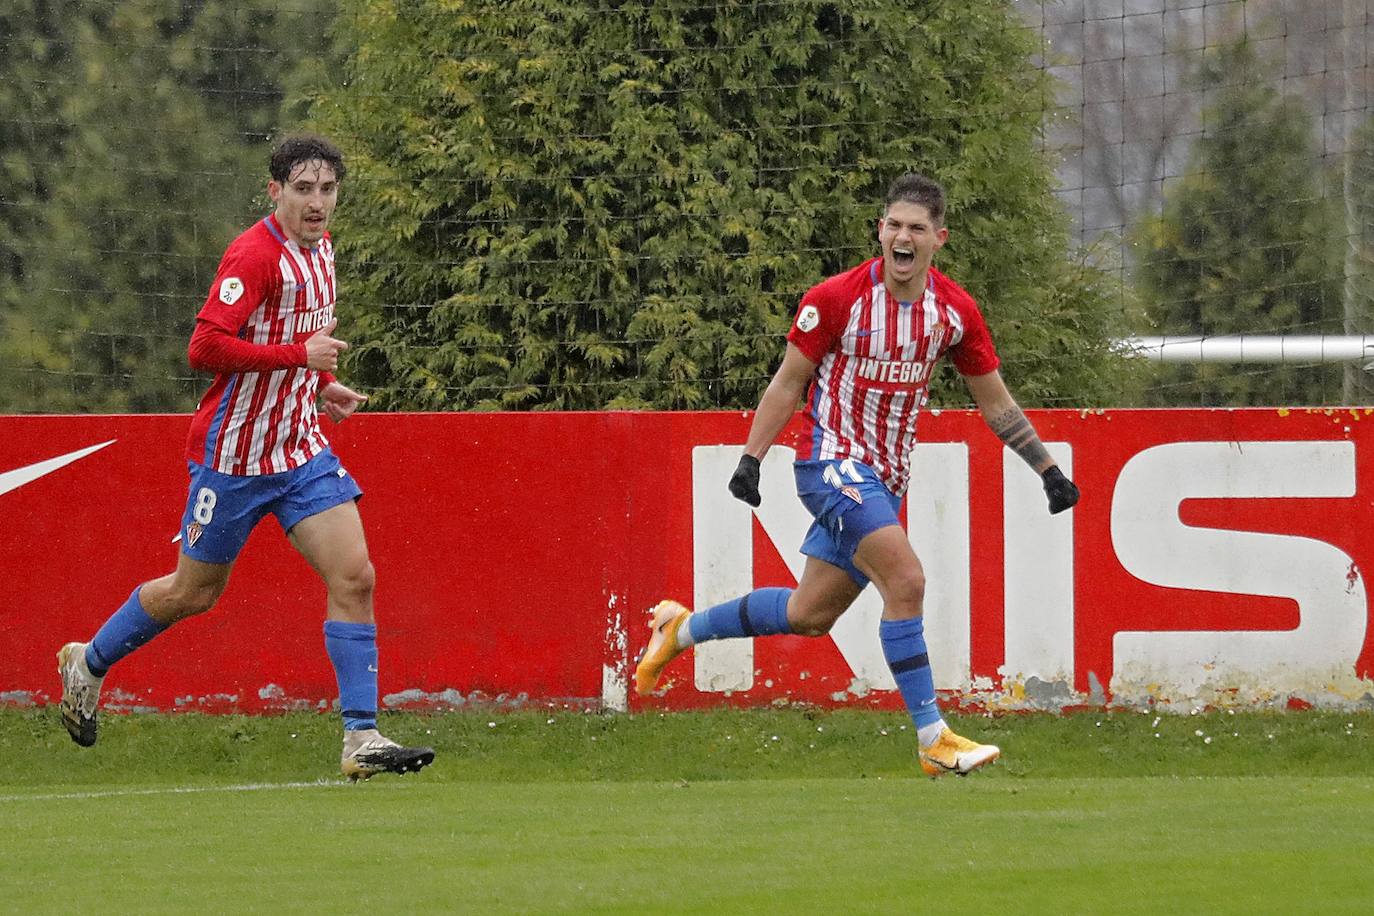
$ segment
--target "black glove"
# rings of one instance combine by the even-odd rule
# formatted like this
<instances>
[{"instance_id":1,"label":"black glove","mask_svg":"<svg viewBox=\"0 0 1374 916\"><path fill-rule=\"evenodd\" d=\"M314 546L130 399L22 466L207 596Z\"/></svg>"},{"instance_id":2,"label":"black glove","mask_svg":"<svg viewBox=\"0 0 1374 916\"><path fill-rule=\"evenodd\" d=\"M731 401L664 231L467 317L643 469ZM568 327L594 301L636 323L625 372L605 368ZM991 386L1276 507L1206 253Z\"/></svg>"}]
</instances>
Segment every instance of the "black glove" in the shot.
<instances>
[{"instance_id":1,"label":"black glove","mask_svg":"<svg viewBox=\"0 0 1374 916\"><path fill-rule=\"evenodd\" d=\"M758 459L746 454L741 459L728 484L729 491L735 497L754 507L758 507L762 501L758 488L760 476L760 463Z\"/></svg>"},{"instance_id":2,"label":"black glove","mask_svg":"<svg viewBox=\"0 0 1374 916\"><path fill-rule=\"evenodd\" d=\"M1061 472L1057 466L1053 466L1042 473L1042 478L1049 505L1050 514L1057 514L1072 507L1078 502L1080 495L1079 488Z\"/></svg>"}]
</instances>

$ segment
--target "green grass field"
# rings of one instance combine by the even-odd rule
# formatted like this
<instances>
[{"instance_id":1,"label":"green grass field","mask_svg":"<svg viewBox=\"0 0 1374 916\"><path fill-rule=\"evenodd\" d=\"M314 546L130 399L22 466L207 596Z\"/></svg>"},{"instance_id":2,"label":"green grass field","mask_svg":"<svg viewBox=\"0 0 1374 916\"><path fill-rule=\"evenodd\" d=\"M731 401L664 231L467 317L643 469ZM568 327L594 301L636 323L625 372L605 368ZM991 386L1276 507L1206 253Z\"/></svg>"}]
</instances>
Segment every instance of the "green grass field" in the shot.
<instances>
[{"instance_id":1,"label":"green grass field","mask_svg":"<svg viewBox=\"0 0 1374 916\"><path fill-rule=\"evenodd\" d=\"M924 911L1036 913L1369 913L1374 905L1374 716L1368 713L1105 714L956 719L960 731L1003 746L1004 761L967 779L919 777L910 727L900 714L782 710L604 716L571 711L389 716L383 728L401 740L432 743L441 755L425 774L349 785L334 776L338 741L335 717L104 716L100 745L87 751L70 743L51 710L0 710L1 909L7 912L225 912L310 913L357 910L482 913L912 913Z\"/></svg>"}]
</instances>

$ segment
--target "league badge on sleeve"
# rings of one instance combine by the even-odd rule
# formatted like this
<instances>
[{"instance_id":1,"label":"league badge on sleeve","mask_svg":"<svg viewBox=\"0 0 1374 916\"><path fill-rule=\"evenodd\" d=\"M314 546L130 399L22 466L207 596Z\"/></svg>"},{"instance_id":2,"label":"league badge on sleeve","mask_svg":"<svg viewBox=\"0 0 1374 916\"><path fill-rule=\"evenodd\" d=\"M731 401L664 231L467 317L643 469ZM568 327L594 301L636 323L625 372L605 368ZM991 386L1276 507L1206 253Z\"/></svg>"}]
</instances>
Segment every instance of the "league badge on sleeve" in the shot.
<instances>
[{"instance_id":1,"label":"league badge on sleeve","mask_svg":"<svg viewBox=\"0 0 1374 916\"><path fill-rule=\"evenodd\" d=\"M239 277L227 277L220 283L218 297L221 302L227 305L234 305L243 294L245 286Z\"/></svg>"},{"instance_id":2,"label":"league badge on sleeve","mask_svg":"<svg viewBox=\"0 0 1374 916\"><path fill-rule=\"evenodd\" d=\"M803 305L798 315L796 322L797 327L803 332L809 332L819 326L820 318L818 310L814 305Z\"/></svg>"}]
</instances>

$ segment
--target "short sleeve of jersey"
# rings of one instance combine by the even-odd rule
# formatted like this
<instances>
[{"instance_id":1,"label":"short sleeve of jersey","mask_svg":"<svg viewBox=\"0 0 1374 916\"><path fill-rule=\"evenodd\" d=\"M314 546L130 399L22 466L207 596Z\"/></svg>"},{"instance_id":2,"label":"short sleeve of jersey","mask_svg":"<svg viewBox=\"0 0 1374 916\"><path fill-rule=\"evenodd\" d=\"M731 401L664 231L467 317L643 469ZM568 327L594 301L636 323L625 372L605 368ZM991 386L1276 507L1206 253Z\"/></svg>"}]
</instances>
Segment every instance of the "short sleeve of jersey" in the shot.
<instances>
[{"instance_id":1,"label":"short sleeve of jersey","mask_svg":"<svg viewBox=\"0 0 1374 916\"><path fill-rule=\"evenodd\" d=\"M274 258L272 252L257 244L246 234L231 244L221 261L205 302L196 318L236 336L250 314L272 293Z\"/></svg>"},{"instance_id":2,"label":"short sleeve of jersey","mask_svg":"<svg viewBox=\"0 0 1374 916\"><path fill-rule=\"evenodd\" d=\"M996 351L986 322L972 296L951 280L941 275L937 279L937 295L942 295L949 307L958 314L963 325L963 331L960 341L949 349L949 355L957 371L963 376L980 376L996 370L1000 364L1000 359Z\"/></svg>"},{"instance_id":3,"label":"short sleeve of jersey","mask_svg":"<svg viewBox=\"0 0 1374 916\"><path fill-rule=\"evenodd\" d=\"M819 363L832 348L844 330L855 295L846 296L848 273L828 279L809 290L802 298L787 336L788 342L794 345L812 362Z\"/></svg>"}]
</instances>

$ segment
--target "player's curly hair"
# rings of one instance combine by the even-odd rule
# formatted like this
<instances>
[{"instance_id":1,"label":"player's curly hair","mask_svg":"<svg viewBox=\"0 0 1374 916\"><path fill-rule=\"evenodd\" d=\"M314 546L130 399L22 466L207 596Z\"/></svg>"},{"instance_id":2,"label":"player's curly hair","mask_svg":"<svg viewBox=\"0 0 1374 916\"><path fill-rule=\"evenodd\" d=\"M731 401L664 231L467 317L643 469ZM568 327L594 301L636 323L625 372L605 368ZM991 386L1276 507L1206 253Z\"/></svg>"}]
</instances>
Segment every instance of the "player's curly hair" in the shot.
<instances>
[{"instance_id":1,"label":"player's curly hair","mask_svg":"<svg viewBox=\"0 0 1374 916\"><path fill-rule=\"evenodd\" d=\"M919 173L909 172L899 177L890 185L885 202L885 211L898 202L907 202L925 206L936 225L943 225L945 213L945 190L938 182Z\"/></svg>"},{"instance_id":2,"label":"player's curly hair","mask_svg":"<svg viewBox=\"0 0 1374 916\"><path fill-rule=\"evenodd\" d=\"M272 179L284 184L298 164L319 159L331 166L337 180L343 180L346 171L341 150L329 140L316 134L303 133L289 136L280 141L272 151L269 163L269 173Z\"/></svg>"}]
</instances>

